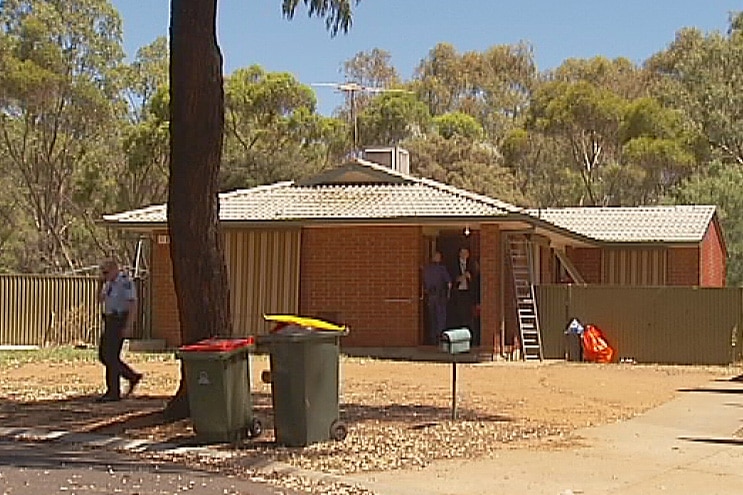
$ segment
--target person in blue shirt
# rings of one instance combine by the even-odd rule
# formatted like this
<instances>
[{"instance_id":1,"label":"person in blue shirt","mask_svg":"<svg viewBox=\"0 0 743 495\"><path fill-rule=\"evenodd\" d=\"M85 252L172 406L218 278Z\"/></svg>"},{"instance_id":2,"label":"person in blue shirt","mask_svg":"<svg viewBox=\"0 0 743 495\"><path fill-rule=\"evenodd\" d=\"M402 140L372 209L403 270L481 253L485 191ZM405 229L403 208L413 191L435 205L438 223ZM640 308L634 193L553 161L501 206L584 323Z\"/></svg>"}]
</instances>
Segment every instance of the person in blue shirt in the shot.
<instances>
[{"instance_id":1,"label":"person in blue shirt","mask_svg":"<svg viewBox=\"0 0 743 495\"><path fill-rule=\"evenodd\" d=\"M446 328L447 314L447 306L452 285L451 278L446 268L442 263L442 252L436 251L433 255L430 263L424 268L423 279L423 287L426 305L427 323L427 328L426 337L429 344L437 344L441 333Z\"/></svg>"},{"instance_id":2,"label":"person in blue shirt","mask_svg":"<svg viewBox=\"0 0 743 495\"><path fill-rule=\"evenodd\" d=\"M98 402L106 402L117 401L121 399L120 384L120 378L124 377L130 384L125 396L130 395L142 379L142 374L136 372L120 358L124 339L130 336L137 310L137 298L135 285L126 272L121 270L116 260L110 258L103 261L100 265L100 274L99 301L104 305L104 328L99 347L99 358L106 368L106 393L97 399Z\"/></svg>"}]
</instances>

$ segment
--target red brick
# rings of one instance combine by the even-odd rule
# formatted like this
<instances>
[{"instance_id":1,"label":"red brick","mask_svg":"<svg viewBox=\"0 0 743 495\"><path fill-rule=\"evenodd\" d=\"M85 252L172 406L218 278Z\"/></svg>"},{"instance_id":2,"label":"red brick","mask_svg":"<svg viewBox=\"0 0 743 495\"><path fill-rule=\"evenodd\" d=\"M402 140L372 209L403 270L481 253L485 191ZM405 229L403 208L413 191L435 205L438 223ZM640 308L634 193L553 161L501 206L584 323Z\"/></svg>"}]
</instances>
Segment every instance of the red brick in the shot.
<instances>
[{"instance_id":1,"label":"red brick","mask_svg":"<svg viewBox=\"0 0 743 495\"><path fill-rule=\"evenodd\" d=\"M300 274L300 313L307 315L334 317L351 328L349 336L343 339L343 345L351 347L378 346L414 346L419 345L421 312L419 279L422 262L422 234L419 226L366 226L362 227L307 228L302 231Z\"/></svg>"},{"instance_id":2,"label":"red brick","mask_svg":"<svg viewBox=\"0 0 743 495\"><path fill-rule=\"evenodd\" d=\"M726 251L722 232L718 222L715 220L710 224L702 242L700 252L700 267L701 271L700 280L700 285L704 287L724 287L726 284Z\"/></svg>"},{"instance_id":3,"label":"red brick","mask_svg":"<svg viewBox=\"0 0 743 495\"><path fill-rule=\"evenodd\" d=\"M667 278L666 283L670 286L696 286L700 285L700 251L699 247L693 246L691 247L672 247L668 249L667 262Z\"/></svg>"}]
</instances>

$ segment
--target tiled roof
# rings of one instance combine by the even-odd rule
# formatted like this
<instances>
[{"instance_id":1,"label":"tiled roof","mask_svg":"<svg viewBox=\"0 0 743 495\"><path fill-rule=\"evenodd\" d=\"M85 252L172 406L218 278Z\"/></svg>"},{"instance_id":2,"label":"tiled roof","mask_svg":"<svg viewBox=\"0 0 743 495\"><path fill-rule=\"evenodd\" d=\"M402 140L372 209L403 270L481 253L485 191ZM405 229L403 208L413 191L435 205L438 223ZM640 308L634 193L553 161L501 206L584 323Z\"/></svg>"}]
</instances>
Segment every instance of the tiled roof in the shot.
<instances>
[{"instance_id":1,"label":"tiled roof","mask_svg":"<svg viewBox=\"0 0 743 495\"><path fill-rule=\"evenodd\" d=\"M527 213L557 226L592 239L607 242L698 242L702 240L715 211L715 207L706 205L678 205L672 206L637 207L584 207L536 209L525 210Z\"/></svg>"},{"instance_id":2,"label":"tiled roof","mask_svg":"<svg viewBox=\"0 0 743 495\"><path fill-rule=\"evenodd\" d=\"M358 160L351 166L371 169L377 176L377 183L338 183L301 185L290 182L283 182L220 194L220 220L227 222L233 221L258 222L265 221L362 220L481 217L499 217L523 211L517 207L507 203L459 189L430 180L411 177L369 162ZM106 221L119 224L164 224L166 220L166 205L158 205L103 217ZM390 175L390 183L379 182L378 175L379 171Z\"/></svg>"}]
</instances>

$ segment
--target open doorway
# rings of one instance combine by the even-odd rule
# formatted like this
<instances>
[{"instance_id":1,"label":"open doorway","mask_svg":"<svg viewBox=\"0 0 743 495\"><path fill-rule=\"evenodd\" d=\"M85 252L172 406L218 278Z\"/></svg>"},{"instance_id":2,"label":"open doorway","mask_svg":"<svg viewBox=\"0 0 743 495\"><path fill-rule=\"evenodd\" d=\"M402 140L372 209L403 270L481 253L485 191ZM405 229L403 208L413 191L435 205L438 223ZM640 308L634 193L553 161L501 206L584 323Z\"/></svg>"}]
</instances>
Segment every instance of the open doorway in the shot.
<instances>
[{"instance_id":1,"label":"open doorway","mask_svg":"<svg viewBox=\"0 0 743 495\"><path fill-rule=\"evenodd\" d=\"M467 229L465 235L465 230L451 230L441 231L437 239L436 247L443 255L443 264L447 267L453 283L451 294L447 308L447 328L466 327L470 329L472 337L472 346L480 346L480 271L479 267L480 247L480 240L479 231L471 231ZM469 259L466 264L466 271L471 273L471 278L464 284L457 283L457 279L461 273L459 255L461 248L466 248L469 252Z\"/></svg>"}]
</instances>

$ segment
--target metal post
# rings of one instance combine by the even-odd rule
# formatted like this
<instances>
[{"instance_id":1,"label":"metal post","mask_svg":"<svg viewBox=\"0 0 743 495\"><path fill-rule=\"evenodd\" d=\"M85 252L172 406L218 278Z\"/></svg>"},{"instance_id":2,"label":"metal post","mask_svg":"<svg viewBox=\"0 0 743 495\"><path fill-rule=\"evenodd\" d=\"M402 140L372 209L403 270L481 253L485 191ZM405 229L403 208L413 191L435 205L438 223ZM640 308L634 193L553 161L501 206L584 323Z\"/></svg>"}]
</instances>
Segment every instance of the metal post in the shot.
<instances>
[{"instance_id":1,"label":"metal post","mask_svg":"<svg viewBox=\"0 0 743 495\"><path fill-rule=\"evenodd\" d=\"M457 362L456 355L454 353L452 363L452 404L451 419L456 421L457 411L457 405L456 401L457 395Z\"/></svg>"}]
</instances>

